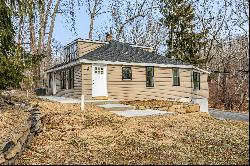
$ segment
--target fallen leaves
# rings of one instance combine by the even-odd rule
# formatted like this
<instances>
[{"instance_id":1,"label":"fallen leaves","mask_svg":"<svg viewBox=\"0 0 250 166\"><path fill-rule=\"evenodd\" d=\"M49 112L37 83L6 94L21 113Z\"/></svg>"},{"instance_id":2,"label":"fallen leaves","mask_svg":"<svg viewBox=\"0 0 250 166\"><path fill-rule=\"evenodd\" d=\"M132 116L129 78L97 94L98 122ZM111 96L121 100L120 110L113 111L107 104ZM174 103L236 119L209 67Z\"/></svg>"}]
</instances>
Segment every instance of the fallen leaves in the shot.
<instances>
[{"instance_id":1,"label":"fallen leaves","mask_svg":"<svg viewBox=\"0 0 250 166\"><path fill-rule=\"evenodd\" d=\"M249 124L246 122L240 122L225 120L218 120L205 113L198 112L186 114L165 115L142 117L134 117L128 118L119 116L103 110L92 105L85 105L86 112L80 111L80 106L75 104L64 104L42 100L35 99L39 106L43 114L43 132L34 138L30 148L26 149L22 156L17 160L16 164L127 164L138 164L142 165L147 164L248 164L249 160Z\"/></svg>"}]
</instances>

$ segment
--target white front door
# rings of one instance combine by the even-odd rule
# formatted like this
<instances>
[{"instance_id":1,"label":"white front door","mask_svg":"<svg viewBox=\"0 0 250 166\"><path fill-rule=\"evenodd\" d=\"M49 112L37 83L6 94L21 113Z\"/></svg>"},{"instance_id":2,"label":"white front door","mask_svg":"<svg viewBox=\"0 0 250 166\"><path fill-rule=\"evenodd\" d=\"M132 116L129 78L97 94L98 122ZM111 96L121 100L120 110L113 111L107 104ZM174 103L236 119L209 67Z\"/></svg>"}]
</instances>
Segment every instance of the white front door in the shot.
<instances>
[{"instance_id":1,"label":"white front door","mask_svg":"<svg viewBox=\"0 0 250 166\"><path fill-rule=\"evenodd\" d=\"M93 64L92 67L92 97L102 96L106 96L106 98L108 94L107 93L107 65L101 64Z\"/></svg>"}]
</instances>

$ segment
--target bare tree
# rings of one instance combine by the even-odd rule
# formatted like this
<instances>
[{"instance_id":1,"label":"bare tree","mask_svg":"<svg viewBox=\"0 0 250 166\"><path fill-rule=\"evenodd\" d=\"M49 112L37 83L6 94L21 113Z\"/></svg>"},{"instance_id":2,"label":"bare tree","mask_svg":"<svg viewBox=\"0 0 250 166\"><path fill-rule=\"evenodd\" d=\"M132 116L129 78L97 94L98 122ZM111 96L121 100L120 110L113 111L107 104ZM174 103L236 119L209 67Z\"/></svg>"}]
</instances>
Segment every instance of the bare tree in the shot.
<instances>
[{"instance_id":1,"label":"bare tree","mask_svg":"<svg viewBox=\"0 0 250 166\"><path fill-rule=\"evenodd\" d=\"M44 68L48 67L50 60L49 60L52 56L52 49L53 35L56 19L57 14L64 14L67 22L74 28L75 17L74 12L74 8L79 0L25 0L18 3L19 4L15 9L16 16L13 21L16 22L17 30L17 43L29 49L30 53L35 54L37 57L42 55L45 57L42 62L38 69L34 69L35 73L34 75L38 75L40 81L43 77L44 73Z\"/></svg>"},{"instance_id":2,"label":"bare tree","mask_svg":"<svg viewBox=\"0 0 250 166\"><path fill-rule=\"evenodd\" d=\"M126 0L127 1L115 0L111 5L112 15L113 23L113 27L112 27L114 31L116 40L125 40L125 27L130 25L131 27L132 23L133 23L146 17L150 12L152 8L155 8L149 1L145 0L139 1L141 0L136 0L135 3L131 3L130 1Z\"/></svg>"},{"instance_id":3,"label":"bare tree","mask_svg":"<svg viewBox=\"0 0 250 166\"><path fill-rule=\"evenodd\" d=\"M215 54L214 59L210 61L209 66L212 70L212 76L211 74L212 79L210 83L210 101L214 107L220 106L224 109L231 110L244 111L248 111L247 104L247 100L249 93L249 55L247 47L249 43L247 37L248 36L232 36L226 40L221 39L213 49L212 48L211 54Z\"/></svg>"},{"instance_id":4,"label":"bare tree","mask_svg":"<svg viewBox=\"0 0 250 166\"><path fill-rule=\"evenodd\" d=\"M86 0L86 2L87 12L90 17L89 32L89 39L92 39L93 37L94 21L95 20L97 16L101 15L101 14L109 12L107 8L104 9L103 0Z\"/></svg>"}]
</instances>

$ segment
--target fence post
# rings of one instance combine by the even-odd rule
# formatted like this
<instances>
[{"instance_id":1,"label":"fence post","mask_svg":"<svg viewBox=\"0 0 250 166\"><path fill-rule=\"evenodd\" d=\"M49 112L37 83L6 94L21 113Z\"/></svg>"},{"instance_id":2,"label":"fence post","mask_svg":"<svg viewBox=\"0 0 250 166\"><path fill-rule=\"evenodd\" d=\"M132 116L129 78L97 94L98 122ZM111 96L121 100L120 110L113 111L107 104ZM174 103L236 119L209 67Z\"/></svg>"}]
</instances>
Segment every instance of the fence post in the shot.
<instances>
[{"instance_id":1,"label":"fence post","mask_svg":"<svg viewBox=\"0 0 250 166\"><path fill-rule=\"evenodd\" d=\"M81 111L84 111L84 95L82 95L81 98Z\"/></svg>"}]
</instances>

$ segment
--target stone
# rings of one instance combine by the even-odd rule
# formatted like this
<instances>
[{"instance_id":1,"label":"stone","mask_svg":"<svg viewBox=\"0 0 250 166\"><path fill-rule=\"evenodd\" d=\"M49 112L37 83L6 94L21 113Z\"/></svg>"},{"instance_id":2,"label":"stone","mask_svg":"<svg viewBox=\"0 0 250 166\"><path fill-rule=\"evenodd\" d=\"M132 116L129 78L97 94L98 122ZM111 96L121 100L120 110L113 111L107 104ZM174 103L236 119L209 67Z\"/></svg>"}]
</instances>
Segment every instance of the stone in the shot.
<instances>
[{"instance_id":1,"label":"stone","mask_svg":"<svg viewBox=\"0 0 250 166\"><path fill-rule=\"evenodd\" d=\"M27 130L27 131L23 133L22 137L20 137L19 141L21 145L25 145L24 144L26 141L30 132L30 130Z\"/></svg>"},{"instance_id":2,"label":"stone","mask_svg":"<svg viewBox=\"0 0 250 166\"><path fill-rule=\"evenodd\" d=\"M191 98L182 98L178 99L179 102L190 103L191 102Z\"/></svg>"},{"instance_id":3,"label":"stone","mask_svg":"<svg viewBox=\"0 0 250 166\"><path fill-rule=\"evenodd\" d=\"M199 105L190 105L189 108L190 108L190 112L199 112L200 110L200 109Z\"/></svg>"},{"instance_id":4,"label":"stone","mask_svg":"<svg viewBox=\"0 0 250 166\"><path fill-rule=\"evenodd\" d=\"M8 151L12 150L10 149L14 147L15 143L11 140L10 140L7 142L6 143L3 147L5 148L2 149L2 153L6 154L10 152Z\"/></svg>"},{"instance_id":5,"label":"stone","mask_svg":"<svg viewBox=\"0 0 250 166\"><path fill-rule=\"evenodd\" d=\"M31 133L36 132L40 132L41 130L42 124L40 120L38 121L37 121L33 127L31 129Z\"/></svg>"},{"instance_id":6,"label":"stone","mask_svg":"<svg viewBox=\"0 0 250 166\"><path fill-rule=\"evenodd\" d=\"M11 150L5 157L5 158L9 160L10 159L14 157L15 157L15 155L21 151L22 147L20 143L18 142Z\"/></svg>"},{"instance_id":7,"label":"stone","mask_svg":"<svg viewBox=\"0 0 250 166\"><path fill-rule=\"evenodd\" d=\"M145 109L145 107L143 106L139 106L140 111L141 110Z\"/></svg>"},{"instance_id":8,"label":"stone","mask_svg":"<svg viewBox=\"0 0 250 166\"><path fill-rule=\"evenodd\" d=\"M4 163L6 161L3 154L1 154L0 157L0 165Z\"/></svg>"},{"instance_id":9,"label":"stone","mask_svg":"<svg viewBox=\"0 0 250 166\"><path fill-rule=\"evenodd\" d=\"M34 135L34 133L30 133L27 138L25 147L29 146L31 143L33 139Z\"/></svg>"},{"instance_id":10,"label":"stone","mask_svg":"<svg viewBox=\"0 0 250 166\"><path fill-rule=\"evenodd\" d=\"M159 108L159 110L164 111L169 111L169 107L163 107Z\"/></svg>"},{"instance_id":11,"label":"stone","mask_svg":"<svg viewBox=\"0 0 250 166\"><path fill-rule=\"evenodd\" d=\"M23 132L18 131L16 132L11 133L11 140L15 143L13 144L17 144L18 140L22 137L23 133Z\"/></svg>"},{"instance_id":12,"label":"stone","mask_svg":"<svg viewBox=\"0 0 250 166\"><path fill-rule=\"evenodd\" d=\"M20 125L19 131L23 133L30 129L31 127L31 123L32 122L28 121L25 123L21 126Z\"/></svg>"}]
</instances>

